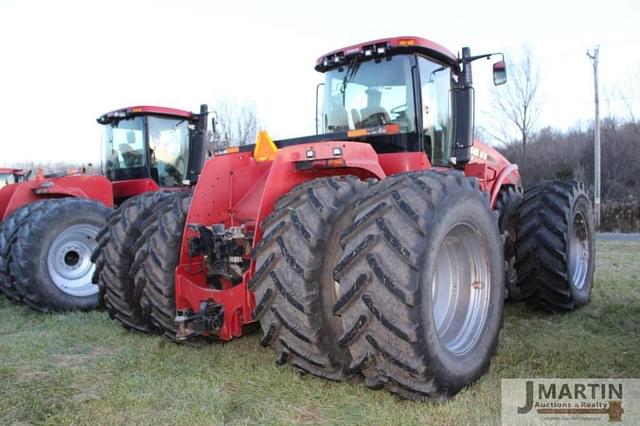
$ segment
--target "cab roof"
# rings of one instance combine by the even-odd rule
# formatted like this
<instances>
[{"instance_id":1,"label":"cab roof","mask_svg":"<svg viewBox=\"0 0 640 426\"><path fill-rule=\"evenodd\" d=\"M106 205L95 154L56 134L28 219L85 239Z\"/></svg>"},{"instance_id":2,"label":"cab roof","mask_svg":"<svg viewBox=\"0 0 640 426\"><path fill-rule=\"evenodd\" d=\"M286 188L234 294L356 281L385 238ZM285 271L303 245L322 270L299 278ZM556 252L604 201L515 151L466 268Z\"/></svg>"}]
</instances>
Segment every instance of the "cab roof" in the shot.
<instances>
[{"instance_id":1,"label":"cab roof","mask_svg":"<svg viewBox=\"0 0 640 426\"><path fill-rule=\"evenodd\" d=\"M449 65L457 65L459 62L455 54L442 46L432 41L420 37L412 36L400 36L373 40L349 46L329 52L317 59L315 69L321 72L344 64L350 58L359 56L366 57L384 56L390 53L405 52L411 53L416 52L424 53L428 56L441 61Z\"/></svg>"},{"instance_id":2,"label":"cab roof","mask_svg":"<svg viewBox=\"0 0 640 426\"><path fill-rule=\"evenodd\" d=\"M108 112L97 118L98 123L103 124L107 124L114 118L138 115L163 115L188 119L192 119L194 116L191 112L179 109L156 106L131 106Z\"/></svg>"}]
</instances>

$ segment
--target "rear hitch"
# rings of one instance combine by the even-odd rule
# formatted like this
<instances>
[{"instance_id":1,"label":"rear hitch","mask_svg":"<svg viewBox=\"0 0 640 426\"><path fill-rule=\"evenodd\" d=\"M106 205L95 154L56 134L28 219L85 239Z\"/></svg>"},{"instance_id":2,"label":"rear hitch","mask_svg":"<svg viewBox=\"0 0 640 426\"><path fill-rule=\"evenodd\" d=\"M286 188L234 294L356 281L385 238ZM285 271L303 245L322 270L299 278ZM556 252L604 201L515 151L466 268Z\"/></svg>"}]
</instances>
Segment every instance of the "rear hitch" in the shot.
<instances>
[{"instance_id":1,"label":"rear hitch","mask_svg":"<svg viewBox=\"0 0 640 426\"><path fill-rule=\"evenodd\" d=\"M226 279L235 285L242 281L244 272L248 269L250 260L251 244L253 237L252 232L247 232L244 225L226 228L223 224L215 224L209 227L197 224L188 224L189 228L199 234L188 239L190 257L202 255L204 260L208 267L207 275L214 278L219 277Z\"/></svg>"},{"instance_id":2,"label":"rear hitch","mask_svg":"<svg viewBox=\"0 0 640 426\"><path fill-rule=\"evenodd\" d=\"M191 310L177 310L176 315L175 322L178 326L177 339L183 341L197 336L208 335L218 335L223 325L224 315L224 309L223 305L215 303L211 301L203 301L200 305L200 312L196 313Z\"/></svg>"}]
</instances>

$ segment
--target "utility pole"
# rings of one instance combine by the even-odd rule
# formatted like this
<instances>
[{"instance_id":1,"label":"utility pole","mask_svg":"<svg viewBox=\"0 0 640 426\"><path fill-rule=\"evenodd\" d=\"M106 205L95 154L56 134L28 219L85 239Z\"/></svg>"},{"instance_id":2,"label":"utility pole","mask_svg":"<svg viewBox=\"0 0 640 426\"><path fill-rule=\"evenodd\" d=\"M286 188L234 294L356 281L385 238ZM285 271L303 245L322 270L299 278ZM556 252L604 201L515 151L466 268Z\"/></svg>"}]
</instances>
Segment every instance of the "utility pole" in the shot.
<instances>
[{"instance_id":1,"label":"utility pole","mask_svg":"<svg viewBox=\"0 0 640 426\"><path fill-rule=\"evenodd\" d=\"M593 66L594 78L594 89L595 111L594 136L594 204L595 222L596 230L600 225L600 205L601 183L601 172L600 159L601 159L600 140L599 100L598 79L599 49L599 45L593 51L593 53L587 51L587 55L591 60Z\"/></svg>"}]
</instances>

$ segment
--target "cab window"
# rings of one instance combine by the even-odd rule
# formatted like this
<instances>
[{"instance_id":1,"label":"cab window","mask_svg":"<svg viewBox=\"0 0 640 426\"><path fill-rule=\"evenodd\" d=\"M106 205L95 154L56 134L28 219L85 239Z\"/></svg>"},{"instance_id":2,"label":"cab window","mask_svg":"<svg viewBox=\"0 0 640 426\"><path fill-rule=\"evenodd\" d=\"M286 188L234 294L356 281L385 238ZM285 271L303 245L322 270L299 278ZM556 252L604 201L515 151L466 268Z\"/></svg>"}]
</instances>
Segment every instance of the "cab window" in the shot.
<instances>
[{"instance_id":1,"label":"cab window","mask_svg":"<svg viewBox=\"0 0 640 426\"><path fill-rule=\"evenodd\" d=\"M452 126L451 111L451 68L419 56L418 61L420 76L420 87L422 106L421 105L422 130L424 141L424 147L427 155L433 165L447 166L451 155Z\"/></svg>"},{"instance_id":2,"label":"cab window","mask_svg":"<svg viewBox=\"0 0 640 426\"><path fill-rule=\"evenodd\" d=\"M189 149L189 125L188 121L184 119L179 119L152 116L148 117L149 139L149 149L151 156L151 173L153 178L163 187L181 186L186 178Z\"/></svg>"}]
</instances>

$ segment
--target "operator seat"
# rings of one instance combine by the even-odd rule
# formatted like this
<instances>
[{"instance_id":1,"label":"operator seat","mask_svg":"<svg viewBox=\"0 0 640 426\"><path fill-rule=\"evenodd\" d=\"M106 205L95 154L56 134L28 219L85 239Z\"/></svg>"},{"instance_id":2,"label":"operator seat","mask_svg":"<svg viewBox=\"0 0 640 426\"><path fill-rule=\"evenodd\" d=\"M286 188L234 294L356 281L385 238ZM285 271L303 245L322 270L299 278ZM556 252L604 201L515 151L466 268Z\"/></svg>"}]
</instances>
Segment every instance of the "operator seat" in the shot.
<instances>
[{"instance_id":1,"label":"operator seat","mask_svg":"<svg viewBox=\"0 0 640 426\"><path fill-rule=\"evenodd\" d=\"M127 143L122 143L119 145L119 149L124 161L127 168L143 166L143 153L133 149L132 145L136 144L135 143L135 132L130 129L127 133Z\"/></svg>"},{"instance_id":2,"label":"operator seat","mask_svg":"<svg viewBox=\"0 0 640 426\"><path fill-rule=\"evenodd\" d=\"M385 108L381 106L381 102L382 92L376 88L368 88L365 92L367 95L367 106L360 110L361 120L366 126L370 126L378 124L388 123L391 121L389 112Z\"/></svg>"}]
</instances>

